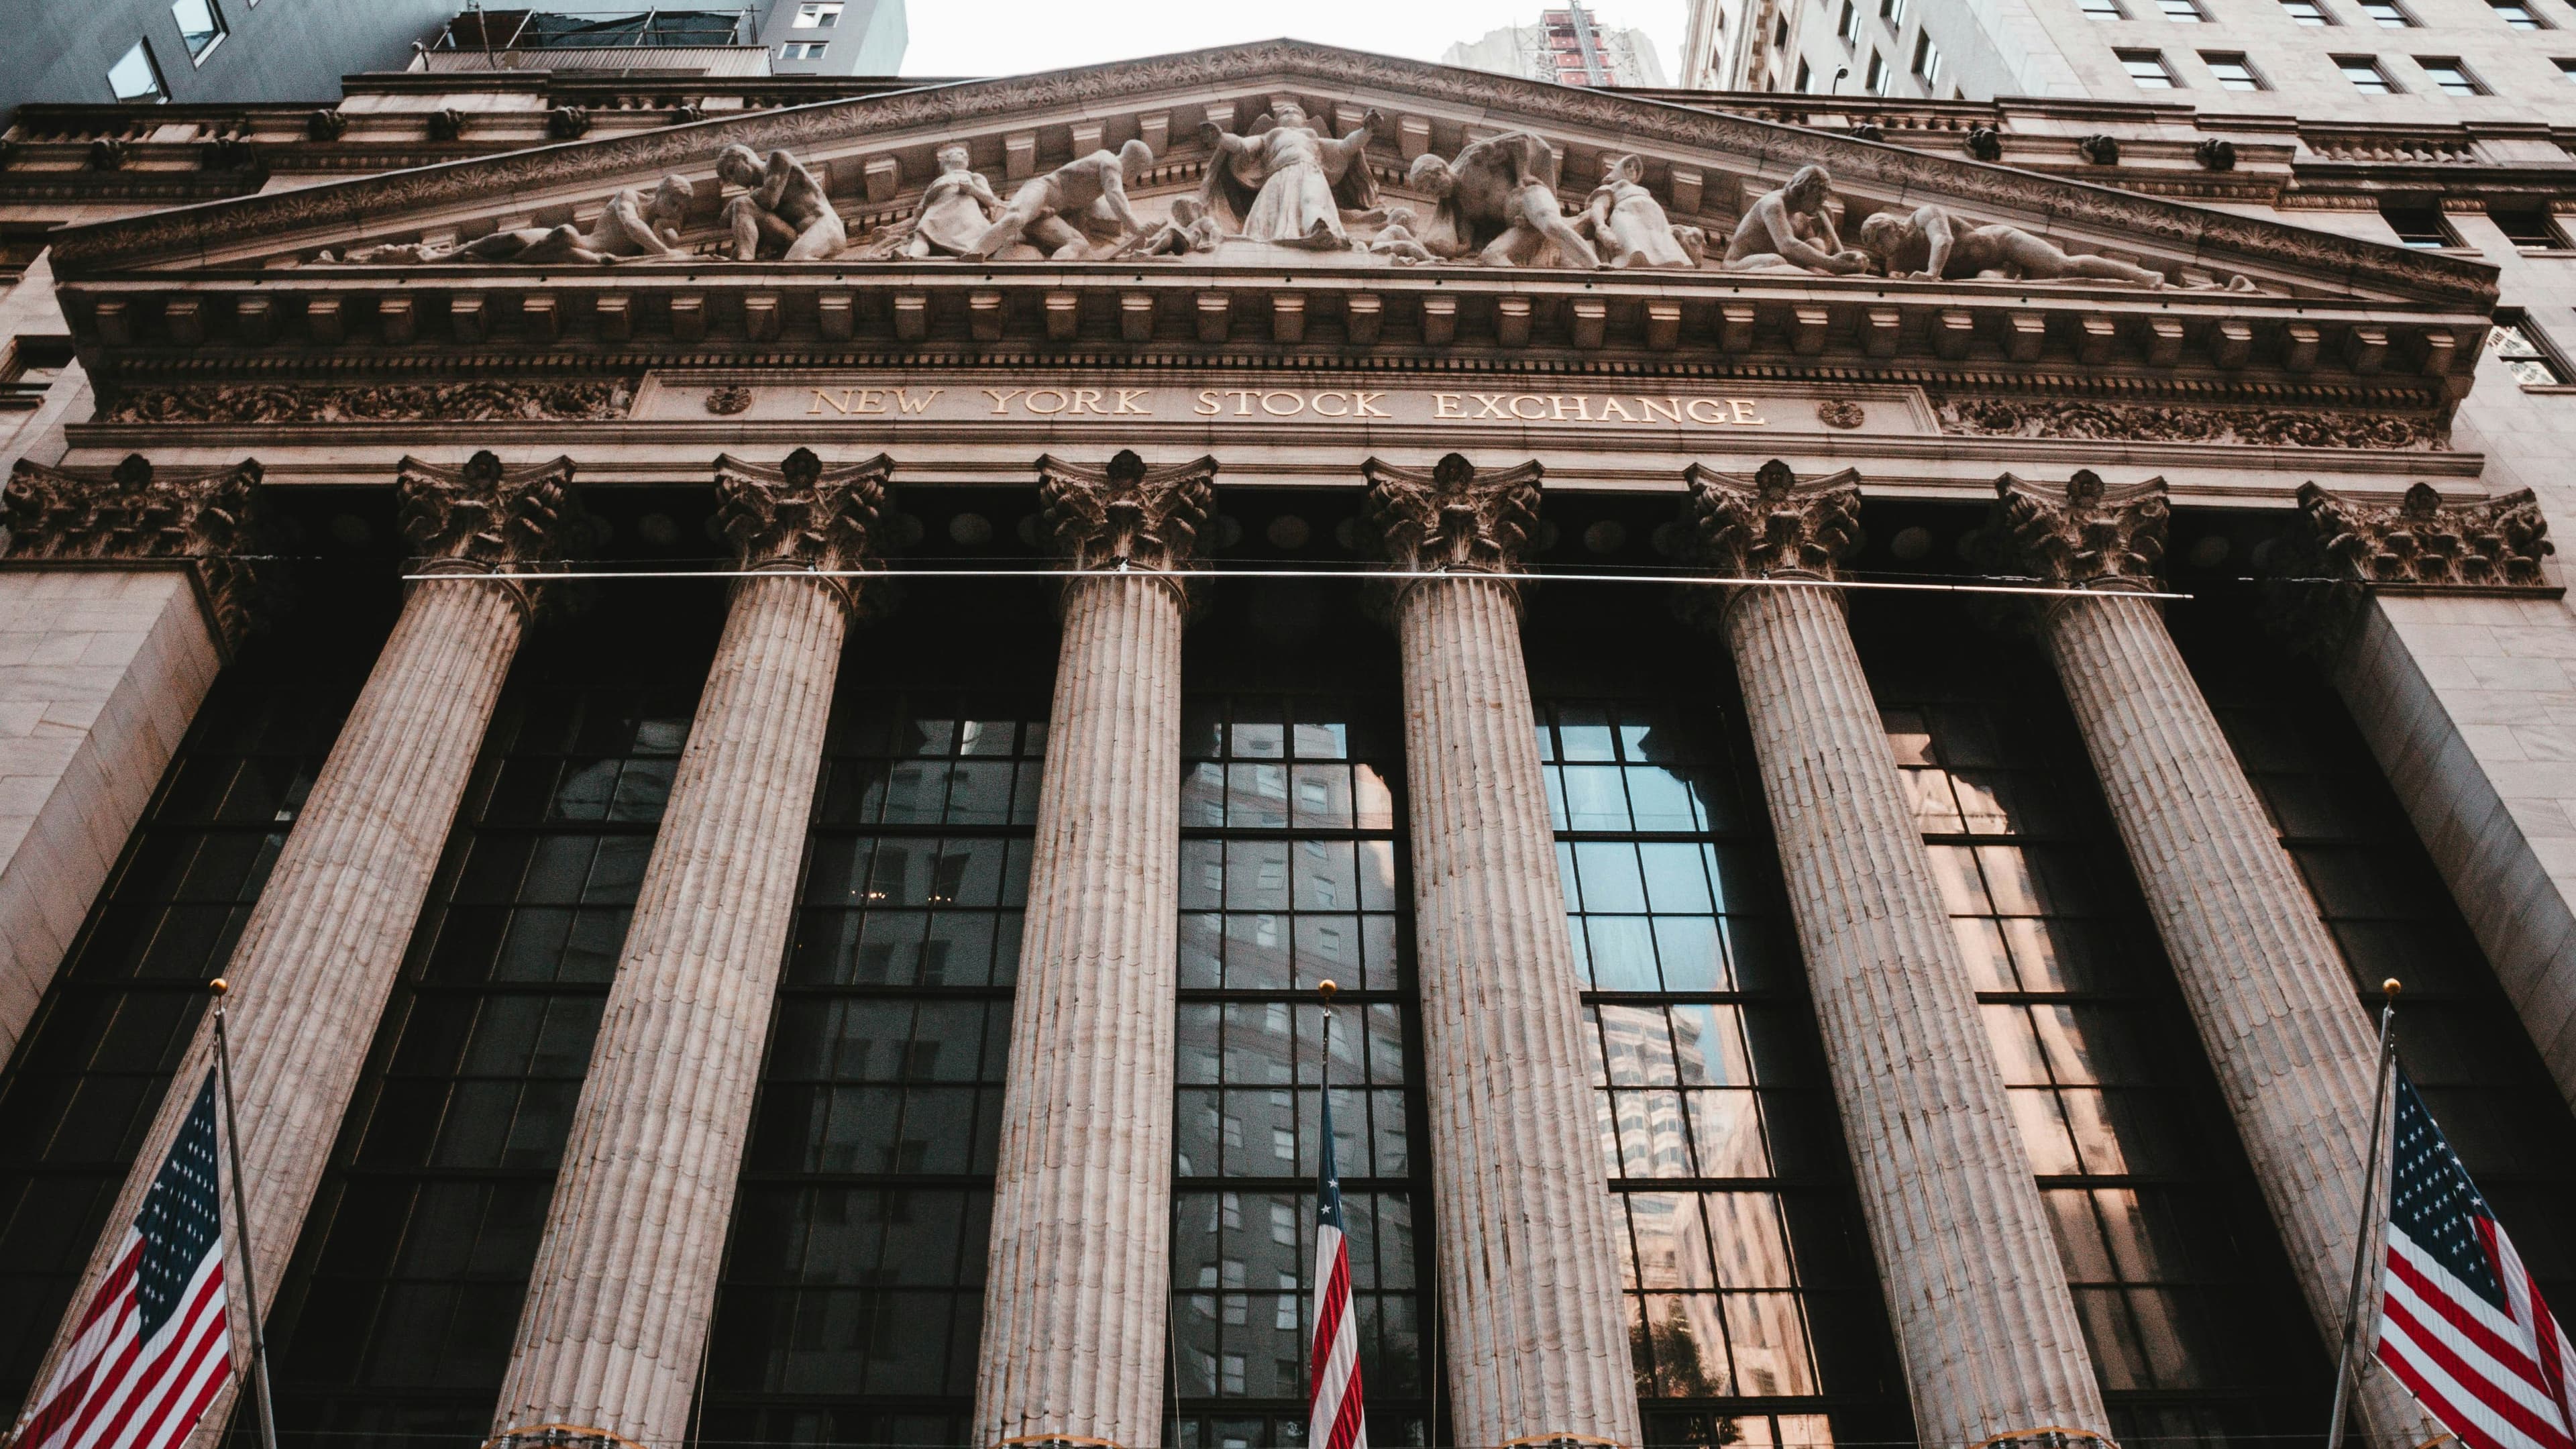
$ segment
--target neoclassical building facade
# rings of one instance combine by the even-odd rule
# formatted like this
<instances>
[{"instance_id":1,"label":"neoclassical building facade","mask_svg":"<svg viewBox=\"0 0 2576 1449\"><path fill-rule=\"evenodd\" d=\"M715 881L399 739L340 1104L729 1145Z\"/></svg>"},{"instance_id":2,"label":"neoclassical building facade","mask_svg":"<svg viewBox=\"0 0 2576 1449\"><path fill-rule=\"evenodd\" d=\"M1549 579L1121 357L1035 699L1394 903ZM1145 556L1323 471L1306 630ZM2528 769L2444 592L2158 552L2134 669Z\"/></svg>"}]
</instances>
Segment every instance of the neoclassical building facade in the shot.
<instances>
[{"instance_id":1,"label":"neoclassical building facade","mask_svg":"<svg viewBox=\"0 0 2576 1449\"><path fill-rule=\"evenodd\" d=\"M2543 1281L2576 1303L2576 985L2553 767L2575 645L2527 434L2554 394L2495 360L2499 269L2305 224L2374 206L2388 175L2145 106L1946 107L1824 118L1745 98L1591 93L1280 41L1008 80L709 99L685 83L438 76L358 87L340 111L242 113L225 143L275 152L269 182L192 205L115 205L47 238L50 284L86 382L20 431L0 571L7 1073L0 1087L0 1386L31 1391L176 1129L211 1046L203 983L229 980L249 1240L285 1430L302 1443L1298 1444L1326 979L1337 985L1331 1076L1373 1438L1380 1444L2208 1444L2320 1433L2362 1205L2378 982L2401 978L2404 1059ZM130 184L177 135L91 136L67 107L19 121L0 181L22 205ZM2415 1446L2436 1432L2386 1377L2358 1395L2364 1443ZM2565 154L2496 164L2489 186L2576 200Z\"/></svg>"}]
</instances>

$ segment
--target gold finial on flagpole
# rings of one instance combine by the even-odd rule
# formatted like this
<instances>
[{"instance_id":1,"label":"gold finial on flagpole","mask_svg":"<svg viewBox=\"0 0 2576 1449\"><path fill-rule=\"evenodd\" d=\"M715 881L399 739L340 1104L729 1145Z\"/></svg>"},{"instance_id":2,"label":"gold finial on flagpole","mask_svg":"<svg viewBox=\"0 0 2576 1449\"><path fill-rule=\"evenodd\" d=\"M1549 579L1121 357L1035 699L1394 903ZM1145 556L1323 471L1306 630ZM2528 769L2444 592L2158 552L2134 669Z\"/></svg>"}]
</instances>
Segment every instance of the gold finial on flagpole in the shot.
<instances>
[{"instance_id":1,"label":"gold finial on flagpole","mask_svg":"<svg viewBox=\"0 0 2576 1449\"><path fill-rule=\"evenodd\" d=\"M2386 999L2393 1001L2403 990L2401 982L2395 977L2385 978L2382 984L2383 994Z\"/></svg>"},{"instance_id":2,"label":"gold finial on flagpole","mask_svg":"<svg viewBox=\"0 0 2576 1449\"><path fill-rule=\"evenodd\" d=\"M229 991L228 981L220 976L211 980L208 984L208 989L212 995L218 998L225 996Z\"/></svg>"}]
</instances>

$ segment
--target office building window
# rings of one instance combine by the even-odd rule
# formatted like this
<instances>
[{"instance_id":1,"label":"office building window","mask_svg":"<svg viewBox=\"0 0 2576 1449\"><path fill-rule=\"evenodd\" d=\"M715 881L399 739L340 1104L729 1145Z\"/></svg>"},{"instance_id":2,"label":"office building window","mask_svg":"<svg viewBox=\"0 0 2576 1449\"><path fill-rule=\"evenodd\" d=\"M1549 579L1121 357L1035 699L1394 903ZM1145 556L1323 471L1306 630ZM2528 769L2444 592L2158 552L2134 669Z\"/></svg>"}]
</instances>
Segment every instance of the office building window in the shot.
<instances>
[{"instance_id":1,"label":"office building window","mask_svg":"<svg viewBox=\"0 0 2576 1449\"><path fill-rule=\"evenodd\" d=\"M2417 248L2432 249L2460 246L2460 241L2436 205L2383 202L2380 209L2382 217L2396 235L2401 245Z\"/></svg>"},{"instance_id":2,"label":"office building window","mask_svg":"<svg viewBox=\"0 0 2576 1449\"><path fill-rule=\"evenodd\" d=\"M2282 0L2284 10L2296 24L2307 27L2323 27L2337 24L2331 13L2324 8L2320 0Z\"/></svg>"},{"instance_id":3,"label":"office building window","mask_svg":"<svg viewBox=\"0 0 2576 1449\"><path fill-rule=\"evenodd\" d=\"M2572 82L2576 82L2576 58L2556 58L2553 62L2561 72L2564 77Z\"/></svg>"},{"instance_id":4,"label":"office building window","mask_svg":"<svg viewBox=\"0 0 2576 1449\"><path fill-rule=\"evenodd\" d=\"M805 3L798 6L793 23L793 28L831 28L836 26L844 7L841 3Z\"/></svg>"},{"instance_id":5,"label":"office building window","mask_svg":"<svg viewBox=\"0 0 2576 1449\"><path fill-rule=\"evenodd\" d=\"M1852 0L1844 0L1840 13L1836 34L1846 45L1856 41L1859 33L1859 10Z\"/></svg>"},{"instance_id":6,"label":"office building window","mask_svg":"<svg viewBox=\"0 0 2576 1449\"><path fill-rule=\"evenodd\" d=\"M147 41L139 40L111 67L107 75L107 83L114 99L120 102L161 103L169 99L167 88Z\"/></svg>"},{"instance_id":7,"label":"office building window","mask_svg":"<svg viewBox=\"0 0 2576 1449\"><path fill-rule=\"evenodd\" d=\"M720 621L720 594L666 586L626 595L529 642L511 673L270 1319L278 1424L299 1441L402 1442L406 1436L475 1436L487 1431L519 1315L595 1035Z\"/></svg>"},{"instance_id":8,"label":"office building window","mask_svg":"<svg viewBox=\"0 0 2576 1449\"><path fill-rule=\"evenodd\" d=\"M2208 18L2197 0L2159 0L2159 8L2168 20L2180 23L2205 23Z\"/></svg>"},{"instance_id":9,"label":"office building window","mask_svg":"<svg viewBox=\"0 0 2576 1449\"><path fill-rule=\"evenodd\" d=\"M820 60L824 58L828 43L819 41L807 42L787 42L781 45L781 58L785 60Z\"/></svg>"},{"instance_id":10,"label":"office building window","mask_svg":"<svg viewBox=\"0 0 2576 1449\"><path fill-rule=\"evenodd\" d=\"M1854 610L1857 640L2007 1088L2020 1140L2046 1206L2118 1438L2127 1443L2218 1443L2301 1431L2331 1376L2263 1208L2205 1056L2056 681L2036 651L1967 640L1965 617L1945 608Z\"/></svg>"},{"instance_id":11,"label":"office building window","mask_svg":"<svg viewBox=\"0 0 2576 1449\"><path fill-rule=\"evenodd\" d=\"M2437 88L2446 95L2465 97L2489 94L2488 88L2456 57L2416 57L2417 63Z\"/></svg>"},{"instance_id":12,"label":"office building window","mask_svg":"<svg viewBox=\"0 0 2576 1449\"><path fill-rule=\"evenodd\" d=\"M2368 57L2336 57L2335 63L2355 89L2366 94L2387 95L2402 93L2401 88L2394 83L2376 60Z\"/></svg>"},{"instance_id":13,"label":"office building window","mask_svg":"<svg viewBox=\"0 0 2576 1449\"><path fill-rule=\"evenodd\" d=\"M1883 55L1873 52L1869 60L1866 75L1866 88L1872 95L1885 96L1889 93L1892 77L1890 68Z\"/></svg>"},{"instance_id":14,"label":"office building window","mask_svg":"<svg viewBox=\"0 0 2576 1449\"><path fill-rule=\"evenodd\" d=\"M2270 89L2243 53L2203 53L2202 58L2222 89L2236 91L2260 91Z\"/></svg>"},{"instance_id":15,"label":"office building window","mask_svg":"<svg viewBox=\"0 0 2576 1449\"><path fill-rule=\"evenodd\" d=\"M1801 59L1799 63L1795 89L1801 93L1809 93L1812 88L1812 70L1807 60Z\"/></svg>"},{"instance_id":16,"label":"office building window","mask_svg":"<svg viewBox=\"0 0 2576 1449\"><path fill-rule=\"evenodd\" d=\"M2545 207L2512 207L2490 203L2488 210L2489 218L2517 248L2558 250L2569 246L2568 240L2553 216Z\"/></svg>"},{"instance_id":17,"label":"office building window","mask_svg":"<svg viewBox=\"0 0 2576 1449\"><path fill-rule=\"evenodd\" d=\"M2553 28L2544 23L2526 0L2489 0L2491 11L2511 28L2526 31Z\"/></svg>"},{"instance_id":18,"label":"office building window","mask_svg":"<svg viewBox=\"0 0 2576 1449\"><path fill-rule=\"evenodd\" d=\"M1912 72L1924 80L1927 90L1938 85L1940 79L1941 59L1940 53L1927 34L1918 32L1913 58Z\"/></svg>"},{"instance_id":19,"label":"office building window","mask_svg":"<svg viewBox=\"0 0 2576 1449\"><path fill-rule=\"evenodd\" d=\"M2116 53L2128 75L2139 88L2153 90L2169 90L2178 88L2178 83L2160 52L2120 50Z\"/></svg>"},{"instance_id":20,"label":"office building window","mask_svg":"<svg viewBox=\"0 0 2576 1449\"><path fill-rule=\"evenodd\" d=\"M1886 22L1891 32L1901 29L1905 21L1907 9L1907 0L1880 0L1879 14Z\"/></svg>"},{"instance_id":21,"label":"office building window","mask_svg":"<svg viewBox=\"0 0 2576 1449\"><path fill-rule=\"evenodd\" d=\"M200 63L226 35L228 30L215 0L175 0L170 9L191 60Z\"/></svg>"},{"instance_id":22,"label":"office building window","mask_svg":"<svg viewBox=\"0 0 2576 1449\"><path fill-rule=\"evenodd\" d=\"M2526 320L2518 316L2511 322L2500 321L2489 332L2488 348L2521 386L2559 386L2568 383L2570 373L2550 348L2544 346L2536 329Z\"/></svg>"},{"instance_id":23,"label":"office building window","mask_svg":"<svg viewBox=\"0 0 2576 1449\"><path fill-rule=\"evenodd\" d=\"M2382 29L2416 28L2420 23L2395 0L2362 0L2361 9Z\"/></svg>"},{"instance_id":24,"label":"office building window","mask_svg":"<svg viewBox=\"0 0 2576 1449\"><path fill-rule=\"evenodd\" d=\"M2082 13L2092 19L2110 21L2128 19L2127 13L2121 6L2118 0L2080 0Z\"/></svg>"}]
</instances>

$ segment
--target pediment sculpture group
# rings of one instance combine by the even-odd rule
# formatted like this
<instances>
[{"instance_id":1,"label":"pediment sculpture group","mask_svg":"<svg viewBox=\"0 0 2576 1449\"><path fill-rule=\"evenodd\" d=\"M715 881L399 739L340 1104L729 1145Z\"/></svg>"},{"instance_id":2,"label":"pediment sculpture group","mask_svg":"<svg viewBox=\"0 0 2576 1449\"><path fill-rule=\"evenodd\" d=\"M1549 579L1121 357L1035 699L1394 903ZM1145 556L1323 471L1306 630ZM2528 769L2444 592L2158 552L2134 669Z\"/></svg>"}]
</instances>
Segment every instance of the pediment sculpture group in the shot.
<instances>
[{"instance_id":1,"label":"pediment sculpture group","mask_svg":"<svg viewBox=\"0 0 2576 1449\"><path fill-rule=\"evenodd\" d=\"M1374 108L1341 137L1283 100L1240 135L1206 122L1198 134L1210 157L1197 193L1172 197L1162 220L1140 220L1128 192L1156 159L1142 139L1095 151L997 193L959 143L937 152L938 169L911 216L854 240L815 173L790 153L729 145L717 155L717 177L736 192L721 208L717 255L737 261L1129 261L1218 256L1233 242L1319 253L1361 253L1394 265L1700 269L1924 280L2090 281L2161 288L2165 274L2113 257L2072 253L2011 224L1970 224L1938 204L1867 216L1848 243L1837 229L1832 179L1812 164L1752 202L1721 247L1698 227L1673 222L1646 183L1643 157L1614 154L1582 208L1571 211L1558 199L1551 146L1526 130L1470 140L1454 157L1419 155L1406 173L1406 189L1430 200L1428 212L1381 198L1364 153L1387 123ZM592 224L501 230L464 243L423 242L364 247L316 260L370 264L478 261L552 265L707 261L705 250L682 241L695 187L673 174L652 190L619 190Z\"/></svg>"}]
</instances>

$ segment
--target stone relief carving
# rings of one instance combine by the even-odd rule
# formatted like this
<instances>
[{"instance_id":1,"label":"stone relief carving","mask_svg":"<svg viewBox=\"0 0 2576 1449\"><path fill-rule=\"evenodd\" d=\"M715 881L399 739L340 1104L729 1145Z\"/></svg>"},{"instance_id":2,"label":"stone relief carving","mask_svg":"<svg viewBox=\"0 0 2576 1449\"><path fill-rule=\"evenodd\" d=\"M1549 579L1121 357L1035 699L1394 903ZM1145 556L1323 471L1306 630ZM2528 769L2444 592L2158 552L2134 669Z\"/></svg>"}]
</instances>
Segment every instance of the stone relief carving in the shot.
<instances>
[{"instance_id":1,"label":"stone relief carving","mask_svg":"<svg viewBox=\"0 0 2576 1449\"><path fill-rule=\"evenodd\" d=\"M1247 239L1312 250L1349 250L1351 245L1342 210L1367 211L1376 206L1376 191L1364 157L1372 136L1386 132L1385 118L1372 108L1352 132L1338 139L1310 123L1300 105L1283 101L1244 135L1227 134L1212 123L1203 123L1198 134L1211 153L1201 195L1212 213L1236 217L1239 233Z\"/></svg>"},{"instance_id":2,"label":"stone relief carving","mask_svg":"<svg viewBox=\"0 0 2576 1449\"><path fill-rule=\"evenodd\" d=\"M1860 403L1847 399L1828 399L1817 403L1816 412L1819 420L1829 427L1847 430L1860 428L1866 422L1866 412Z\"/></svg>"},{"instance_id":3,"label":"stone relief carving","mask_svg":"<svg viewBox=\"0 0 2576 1449\"><path fill-rule=\"evenodd\" d=\"M893 464L883 453L860 463L826 466L810 449L799 447L774 467L720 454L715 472L720 530L733 547L738 565L747 570L852 570L875 567L874 546L885 502L885 485ZM822 580L855 615L867 603L863 579L841 577Z\"/></svg>"},{"instance_id":4,"label":"stone relief carving","mask_svg":"<svg viewBox=\"0 0 2576 1449\"><path fill-rule=\"evenodd\" d=\"M1515 266L1536 264L1552 247L1559 264L1598 268L1602 260L1564 215L1548 177L1552 154L1545 140L1529 132L1517 131L1469 142L1452 161L1428 152L1414 160L1408 172L1407 185L1436 198L1436 212L1419 243L1439 258L1471 258L1484 265Z\"/></svg>"},{"instance_id":5,"label":"stone relief carving","mask_svg":"<svg viewBox=\"0 0 2576 1449\"><path fill-rule=\"evenodd\" d=\"M632 400L632 386L616 380L574 381L480 381L445 384L318 387L282 385L197 384L124 390L102 414L101 421L159 423L267 423L405 421L587 421L623 418Z\"/></svg>"},{"instance_id":6,"label":"stone relief carving","mask_svg":"<svg viewBox=\"0 0 2576 1449\"><path fill-rule=\"evenodd\" d=\"M19 459L0 494L1 552L11 559L60 560L183 561L195 567L225 646L237 645L250 628L261 585L260 564L247 556L267 552L260 525L262 468L255 460L212 469L159 469L137 453L109 469L59 468Z\"/></svg>"},{"instance_id":7,"label":"stone relief carving","mask_svg":"<svg viewBox=\"0 0 2576 1449\"><path fill-rule=\"evenodd\" d=\"M2169 284L2163 273L2105 256L2070 254L2024 229L2006 224L1968 225L1938 204L1927 204L1906 215L1882 211L1863 220L1858 234L1859 250L1891 279L1936 280L1998 279L2016 281L2111 281L2160 290ZM2224 283L2227 291L2256 291L2250 280L2238 274Z\"/></svg>"},{"instance_id":8,"label":"stone relief carving","mask_svg":"<svg viewBox=\"0 0 2576 1449\"><path fill-rule=\"evenodd\" d=\"M1977 535L1980 560L1999 572L2025 574L2059 587L2154 586L2166 539L2169 517L2165 481L2159 477L2113 489L2093 470L2078 470L2062 489L2031 483L2007 473L1997 480L1998 501L1992 516Z\"/></svg>"},{"instance_id":9,"label":"stone relief carving","mask_svg":"<svg viewBox=\"0 0 2576 1449\"><path fill-rule=\"evenodd\" d=\"M960 256L971 263L990 260L1025 238L1052 260L1078 260L1088 255L1095 236L1115 242L1143 231L1125 196L1125 183L1151 165L1152 151L1143 141L1130 139L1117 151L1100 149L1023 183L983 232Z\"/></svg>"},{"instance_id":10,"label":"stone relief carving","mask_svg":"<svg viewBox=\"0 0 2576 1449\"><path fill-rule=\"evenodd\" d=\"M872 242L862 254L869 260L900 256L909 259L965 255L984 236L1003 206L982 175L971 168L969 149L959 144L941 148L936 157L941 171L927 187L913 217Z\"/></svg>"},{"instance_id":11,"label":"stone relief carving","mask_svg":"<svg viewBox=\"0 0 2576 1449\"><path fill-rule=\"evenodd\" d=\"M1689 491L1684 506L1688 556L1700 567L1724 577L1757 578L1783 574L1832 578L1839 560L1858 548L1864 538L1858 522L1861 500L1858 473L1848 468L1828 477L1799 482L1786 462L1773 458L1748 479L1693 464L1684 472Z\"/></svg>"},{"instance_id":12,"label":"stone relief carving","mask_svg":"<svg viewBox=\"0 0 2576 1449\"><path fill-rule=\"evenodd\" d=\"M1826 206L1832 197L1832 178L1821 165L1802 166L1787 183L1758 197L1746 210L1730 240L1722 265L1726 271L1848 275L1867 270L1869 256L1844 246Z\"/></svg>"},{"instance_id":13,"label":"stone relief carving","mask_svg":"<svg viewBox=\"0 0 2576 1449\"><path fill-rule=\"evenodd\" d=\"M1172 199L1169 217L1161 226L1135 236L1109 254L1112 259L1178 257L1217 252L1225 235L1197 197L1182 196Z\"/></svg>"},{"instance_id":14,"label":"stone relief carving","mask_svg":"<svg viewBox=\"0 0 2576 1449\"><path fill-rule=\"evenodd\" d=\"M507 468L492 451L482 450L454 469L404 456L397 468L397 516L417 573L559 573L567 560L587 553L594 529L572 485L574 466L569 456L519 468ZM526 579L513 587L521 608L532 610L551 601L558 590Z\"/></svg>"},{"instance_id":15,"label":"stone relief carving","mask_svg":"<svg viewBox=\"0 0 2576 1449\"><path fill-rule=\"evenodd\" d=\"M734 143L719 151L715 171L724 182L747 189L726 203L722 220L731 237L734 260L749 261L766 258L796 261L830 258L849 243L844 225L815 175L786 150L772 150L765 159L748 147Z\"/></svg>"},{"instance_id":16,"label":"stone relief carving","mask_svg":"<svg viewBox=\"0 0 2576 1449\"><path fill-rule=\"evenodd\" d=\"M1578 230L1588 230L1607 266L1697 269L1701 259L1681 240L1661 205L1643 183L1645 159L1632 153L1607 159L1603 182L1592 194Z\"/></svg>"},{"instance_id":17,"label":"stone relief carving","mask_svg":"<svg viewBox=\"0 0 2576 1449\"><path fill-rule=\"evenodd\" d=\"M2314 412L2301 410L2201 408L2037 398L1933 397L1943 432L1981 436L2249 444L2253 445L2443 451L2449 447L2443 431L2434 420L2390 415Z\"/></svg>"},{"instance_id":18,"label":"stone relief carving","mask_svg":"<svg viewBox=\"0 0 2576 1449\"><path fill-rule=\"evenodd\" d=\"M2527 488L2491 498L2449 504L2430 484L2415 483L2395 506L2347 500L2309 482L2298 490L2299 509L2312 537L2318 562L2334 577L2365 584L2419 587L2546 588L2542 561L2556 550L2533 492Z\"/></svg>"},{"instance_id":19,"label":"stone relief carving","mask_svg":"<svg viewBox=\"0 0 2576 1449\"><path fill-rule=\"evenodd\" d=\"M638 188L628 188L611 195L589 233L572 224L498 231L463 244L409 243L353 248L341 259L354 264L411 264L474 261L506 262L527 265L573 262L598 265L616 263L629 258L664 258L682 255L678 243L695 187L683 177L667 174L649 197ZM327 262L335 258L326 250L316 260Z\"/></svg>"},{"instance_id":20,"label":"stone relief carving","mask_svg":"<svg viewBox=\"0 0 2576 1449\"><path fill-rule=\"evenodd\" d=\"M720 385L709 390L703 406L709 413L722 416L738 415L748 410L756 398L750 388L738 385Z\"/></svg>"},{"instance_id":21,"label":"stone relief carving","mask_svg":"<svg viewBox=\"0 0 2576 1449\"><path fill-rule=\"evenodd\" d=\"M1363 519L1396 569L1407 572L1517 573L1537 527L1543 466L1535 460L1506 470L1479 470L1461 454L1450 453L1427 471L1398 467L1370 457L1361 468L1368 483Z\"/></svg>"},{"instance_id":22,"label":"stone relief carving","mask_svg":"<svg viewBox=\"0 0 2576 1449\"><path fill-rule=\"evenodd\" d=\"M1199 538L1213 511L1216 459L1206 456L1184 463L1150 469L1133 450L1121 450L1101 469L1041 456L1039 534L1072 568L1083 570L1180 570L1195 565Z\"/></svg>"}]
</instances>

